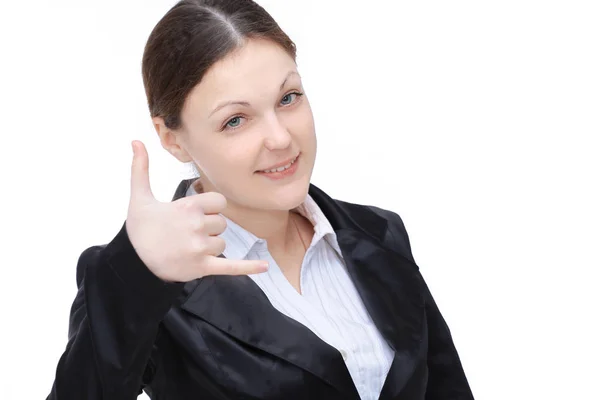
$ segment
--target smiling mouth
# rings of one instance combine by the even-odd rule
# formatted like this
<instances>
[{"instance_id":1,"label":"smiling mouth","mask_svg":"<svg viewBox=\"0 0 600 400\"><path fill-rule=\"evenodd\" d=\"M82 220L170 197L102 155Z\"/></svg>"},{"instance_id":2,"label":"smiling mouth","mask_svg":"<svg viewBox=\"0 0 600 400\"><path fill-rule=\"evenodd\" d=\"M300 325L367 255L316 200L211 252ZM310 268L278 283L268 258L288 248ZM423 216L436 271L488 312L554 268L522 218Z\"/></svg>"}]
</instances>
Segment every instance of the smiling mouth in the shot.
<instances>
[{"instance_id":1,"label":"smiling mouth","mask_svg":"<svg viewBox=\"0 0 600 400\"><path fill-rule=\"evenodd\" d=\"M270 173L281 172L286 170L290 168L297 160L299 156L299 153L292 161L285 165L277 168L275 168L264 170L260 170L256 172L265 173Z\"/></svg>"}]
</instances>

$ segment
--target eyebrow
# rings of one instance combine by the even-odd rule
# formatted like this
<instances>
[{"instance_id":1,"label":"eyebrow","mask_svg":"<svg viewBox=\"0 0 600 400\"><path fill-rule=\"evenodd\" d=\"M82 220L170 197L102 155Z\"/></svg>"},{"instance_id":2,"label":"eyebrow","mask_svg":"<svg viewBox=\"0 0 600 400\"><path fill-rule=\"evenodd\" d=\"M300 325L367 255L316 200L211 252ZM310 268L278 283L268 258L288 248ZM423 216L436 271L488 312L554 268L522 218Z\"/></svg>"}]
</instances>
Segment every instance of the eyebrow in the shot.
<instances>
[{"instance_id":1,"label":"eyebrow","mask_svg":"<svg viewBox=\"0 0 600 400\"><path fill-rule=\"evenodd\" d=\"M228 106L235 105L250 106L250 103L246 101L227 101L220 103L209 115L209 117L221 109ZM280 86L279 90L283 89L283 88L288 80L292 75L296 75L300 76L298 72L296 71L290 71L286 76L284 80Z\"/></svg>"}]
</instances>

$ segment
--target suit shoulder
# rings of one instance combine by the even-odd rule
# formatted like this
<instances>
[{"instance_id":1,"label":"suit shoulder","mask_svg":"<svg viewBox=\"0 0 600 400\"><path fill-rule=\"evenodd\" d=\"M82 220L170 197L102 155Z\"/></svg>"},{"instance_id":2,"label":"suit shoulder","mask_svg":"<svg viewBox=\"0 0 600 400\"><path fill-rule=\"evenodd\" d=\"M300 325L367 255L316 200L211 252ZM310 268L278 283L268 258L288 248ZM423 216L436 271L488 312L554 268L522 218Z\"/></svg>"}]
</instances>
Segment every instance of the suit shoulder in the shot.
<instances>
[{"instance_id":1,"label":"suit shoulder","mask_svg":"<svg viewBox=\"0 0 600 400\"><path fill-rule=\"evenodd\" d=\"M399 253L410 260L414 263L409 237L403 221L399 214L393 211L370 205L364 205L347 202L338 199L334 200L352 217L356 219L367 214L375 215L386 221L386 230L384 234L384 239L383 243L391 250Z\"/></svg>"},{"instance_id":2,"label":"suit shoulder","mask_svg":"<svg viewBox=\"0 0 600 400\"><path fill-rule=\"evenodd\" d=\"M403 255L414 263L415 262L411 247L409 236L404 223L399 214L390 210L383 209L375 206L368 206L372 211L384 218L388 221L388 241L391 242L393 247Z\"/></svg>"},{"instance_id":3,"label":"suit shoulder","mask_svg":"<svg viewBox=\"0 0 600 400\"><path fill-rule=\"evenodd\" d=\"M400 216L396 212L389 210L380 208L380 207L369 205L371 206L365 206L367 207L374 212L384 218L389 222L387 223L395 224L399 224L402 229L404 229L404 224Z\"/></svg>"},{"instance_id":4,"label":"suit shoulder","mask_svg":"<svg viewBox=\"0 0 600 400\"><path fill-rule=\"evenodd\" d=\"M389 229L406 232L404 223L400 215L395 212L372 205L365 205L347 202L342 200L335 199L335 202L343 209L351 215L358 213L373 213L386 220Z\"/></svg>"}]
</instances>

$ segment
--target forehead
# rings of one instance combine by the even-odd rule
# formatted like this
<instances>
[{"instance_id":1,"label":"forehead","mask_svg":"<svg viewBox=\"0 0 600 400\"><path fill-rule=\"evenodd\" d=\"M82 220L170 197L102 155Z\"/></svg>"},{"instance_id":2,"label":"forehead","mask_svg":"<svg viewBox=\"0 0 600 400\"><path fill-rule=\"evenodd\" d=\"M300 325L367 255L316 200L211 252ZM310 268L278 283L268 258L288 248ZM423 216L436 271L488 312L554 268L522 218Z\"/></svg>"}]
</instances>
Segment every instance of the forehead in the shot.
<instances>
[{"instance_id":1,"label":"forehead","mask_svg":"<svg viewBox=\"0 0 600 400\"><path fill-rule=\"evenodd\" d=\"M279 91L279 87L289 72L297 70L295 62L291 56L280 46L270 41L257 39L247 40L244 45L213 65L207 72L200 82L192 91L188 99L188 107L196 112L209 111L219 102L225 100L237 100L250 101Z\"/></svg>"}]
</instances>

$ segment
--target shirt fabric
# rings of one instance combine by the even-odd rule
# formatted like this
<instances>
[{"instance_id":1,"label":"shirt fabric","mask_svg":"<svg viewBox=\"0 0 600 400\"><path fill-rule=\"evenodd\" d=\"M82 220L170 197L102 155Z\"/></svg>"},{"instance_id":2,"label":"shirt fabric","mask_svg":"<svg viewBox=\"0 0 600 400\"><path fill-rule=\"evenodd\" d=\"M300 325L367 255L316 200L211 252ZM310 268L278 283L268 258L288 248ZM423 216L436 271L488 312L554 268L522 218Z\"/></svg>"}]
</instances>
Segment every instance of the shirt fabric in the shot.
<instances>
[{"instance_id":1,"label":"shirt fabric","mask_svg":"<svg viewBox=\"0 0 600 400\"><path fill-rule=\"evenodd\" d=\"M292 286L268 251L266 240L257 237L226 217L227 227L220 236L226 241L226 248L223 253L225 257L233 259L258 260L268 260L270 269L263 273L248 275L263 291L275 309L307 327L322 340L337 349L341 354L362 400L373 400L378 399L394 357L393 351L376 328L348 274L333 228L314 200L308 194L305 201L293 211L307 218L314 227L314 235L303 260L301 268L300 281L301 294ZM185 196L196 194L192 184Z\"/></svg>"}]
</instances>

